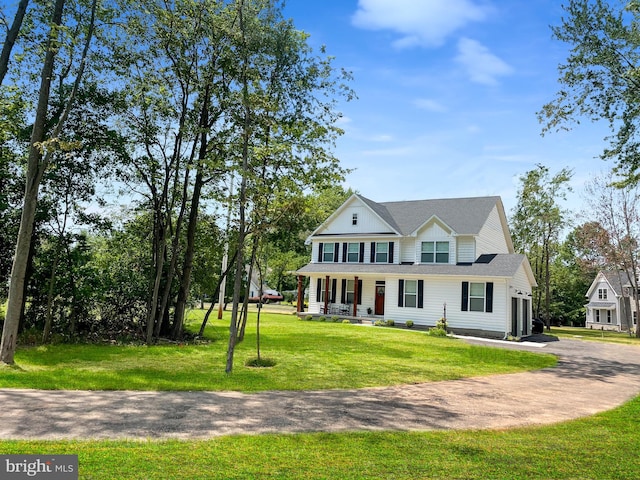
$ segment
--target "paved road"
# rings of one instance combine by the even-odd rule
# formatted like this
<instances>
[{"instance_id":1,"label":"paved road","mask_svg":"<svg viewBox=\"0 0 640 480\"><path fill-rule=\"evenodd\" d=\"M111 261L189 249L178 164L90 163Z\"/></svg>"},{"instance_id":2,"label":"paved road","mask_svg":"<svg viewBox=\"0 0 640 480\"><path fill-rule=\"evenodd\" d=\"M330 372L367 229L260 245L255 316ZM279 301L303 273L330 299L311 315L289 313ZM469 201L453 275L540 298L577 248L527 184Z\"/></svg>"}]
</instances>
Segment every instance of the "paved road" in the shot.
<instances>
[{"instance_id":1,"label":"paved road","mask_svg":"<svg viewBox=\"0 0 640 480\"><path fill-rule=\"evenodd\" d=\"M532 372L396 387L364 389L246 394L230 392L140 392L118 391L41 391L17 389L0 389L0 439L133 439L164 438L199 439L231 434L250 434L274 432L311 432L318 431L488 429L552 423L590 415L619 405L640 393L640 348L575 340L562 340L545 344L544 348L508 343L504 348L521 348L557 354L561 358L557 367Z\"/></svg>"}]
</instances>

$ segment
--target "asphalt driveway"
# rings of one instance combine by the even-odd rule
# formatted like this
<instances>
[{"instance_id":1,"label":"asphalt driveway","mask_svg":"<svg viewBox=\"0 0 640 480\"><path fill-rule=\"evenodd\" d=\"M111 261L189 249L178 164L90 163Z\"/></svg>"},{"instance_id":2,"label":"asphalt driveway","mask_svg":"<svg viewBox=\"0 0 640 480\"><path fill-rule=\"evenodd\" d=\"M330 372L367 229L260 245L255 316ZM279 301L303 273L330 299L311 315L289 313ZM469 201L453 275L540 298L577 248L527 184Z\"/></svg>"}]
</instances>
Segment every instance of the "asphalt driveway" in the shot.
<instances>
[{"instance_id":1,"label":"asphalt driveway","mask_svg":"<svg viewBox=\"0 0 640 480\"><path fill-rule=\"evenodd\" d=\"M232 434L374 430L400 430L487 429L546 424L578 418L613 408L640 394L640 347L573 340L562 340L541 345L505 343L491 343L504 348L519 348L556 354L560 360L556 367L532 372L394 387L300 392L279 391L250 394L229 392L47 391L0 388L0 439L138 439L161 438L200 439ZM478 340L466 340L475 343L484 343Z\"/></svg>"}]
</instances>

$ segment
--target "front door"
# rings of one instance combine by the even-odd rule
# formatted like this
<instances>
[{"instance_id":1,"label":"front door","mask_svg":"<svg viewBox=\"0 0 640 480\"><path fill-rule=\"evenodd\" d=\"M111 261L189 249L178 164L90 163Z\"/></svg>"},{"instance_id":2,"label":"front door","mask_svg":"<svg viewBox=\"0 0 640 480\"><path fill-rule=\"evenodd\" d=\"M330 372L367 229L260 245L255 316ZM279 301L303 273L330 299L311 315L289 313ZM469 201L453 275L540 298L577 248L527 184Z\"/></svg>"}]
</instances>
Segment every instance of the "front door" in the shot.
<instances>
[{"instance_id":1,"label":"front door","mask_svg":"<svg viewBox=\"0 0 640 480\"><path fill-rule=\"evenodd\" d=\"M385 285L376 285L375 308L375 315L384 315L385 293Z\"/></svg>"}]
</instances>

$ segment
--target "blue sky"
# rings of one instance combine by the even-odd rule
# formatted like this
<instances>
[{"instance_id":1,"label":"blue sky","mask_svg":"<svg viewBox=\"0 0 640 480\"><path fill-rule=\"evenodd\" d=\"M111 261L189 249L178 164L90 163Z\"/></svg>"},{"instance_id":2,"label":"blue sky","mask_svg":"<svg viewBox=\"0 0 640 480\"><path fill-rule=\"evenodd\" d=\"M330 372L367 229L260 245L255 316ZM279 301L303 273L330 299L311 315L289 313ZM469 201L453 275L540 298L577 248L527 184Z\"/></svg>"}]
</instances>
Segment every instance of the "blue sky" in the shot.
<instances>
[{"instance_id":1,"label":"blue sky","mask_svg":"<svg viewBox=\"0 0 640 480\"><path fill-rule=\"evenodd\" d=\"M508 213L515 206L519 177L540 162L554 174L564 167L574 168L573 190L566 207L577 212L582 206L582 185L592 177L610 169L612 165L596 158L605 146L606 125L585 121L568 132L550 133L542 137L536 114L544 104L552 100L557 90L557 66L567 58L567 47L551 37L550 25L558 25L563 13L559 0L288 0L285 11L298 28L309 33L312 46L326 45L328 54L336 56L336 64L352 71L355 78L352 85L359 99L342 105L344 135L338 142L335 153L345 167L354 169L345 184L377 202L433 198L501 195Z\"/></svg>"}]
</instances>

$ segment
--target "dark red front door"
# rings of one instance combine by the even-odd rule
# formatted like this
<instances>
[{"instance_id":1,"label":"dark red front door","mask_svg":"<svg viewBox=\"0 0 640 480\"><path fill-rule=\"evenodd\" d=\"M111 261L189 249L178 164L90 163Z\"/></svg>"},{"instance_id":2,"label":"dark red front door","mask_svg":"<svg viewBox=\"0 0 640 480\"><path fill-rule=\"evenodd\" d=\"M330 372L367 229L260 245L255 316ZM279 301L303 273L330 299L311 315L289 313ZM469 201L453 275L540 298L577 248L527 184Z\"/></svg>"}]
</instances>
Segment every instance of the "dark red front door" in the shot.
<instances>
[{"instance_id":1,"label":"dark red front door","mask_svg":"<svg viewBox=\"0 0 640 480\"><path fill-rule=\"evenodd\" d=\"M375 315L384 315L385 293L385 285L376 285L375 308Z\"/></svg>"}]
</instances>

